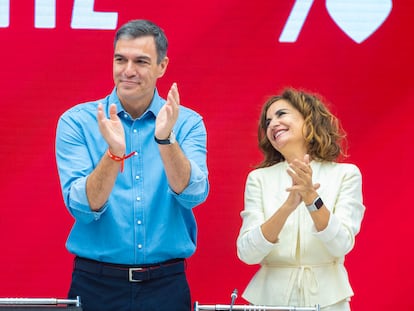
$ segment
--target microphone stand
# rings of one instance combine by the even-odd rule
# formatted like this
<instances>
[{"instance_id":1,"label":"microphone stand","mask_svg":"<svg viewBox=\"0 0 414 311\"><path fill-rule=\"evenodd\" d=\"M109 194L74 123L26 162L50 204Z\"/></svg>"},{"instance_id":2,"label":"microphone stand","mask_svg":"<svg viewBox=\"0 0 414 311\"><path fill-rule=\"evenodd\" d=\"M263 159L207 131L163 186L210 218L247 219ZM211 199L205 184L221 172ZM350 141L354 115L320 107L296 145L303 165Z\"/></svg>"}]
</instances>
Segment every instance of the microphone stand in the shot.
<instances>
[{"instance_id":1,"label":"microphone stand","mask_svg":"<svg viewBox=\"0 0 414 311\"><path fill-rule=\"evenodd\" d=\"M231 295L231 301L229 309L229 311L232 311L233 310L233 306L237 297L238 292L237 289L234 289Z\"/></svg>"}]
</instances>

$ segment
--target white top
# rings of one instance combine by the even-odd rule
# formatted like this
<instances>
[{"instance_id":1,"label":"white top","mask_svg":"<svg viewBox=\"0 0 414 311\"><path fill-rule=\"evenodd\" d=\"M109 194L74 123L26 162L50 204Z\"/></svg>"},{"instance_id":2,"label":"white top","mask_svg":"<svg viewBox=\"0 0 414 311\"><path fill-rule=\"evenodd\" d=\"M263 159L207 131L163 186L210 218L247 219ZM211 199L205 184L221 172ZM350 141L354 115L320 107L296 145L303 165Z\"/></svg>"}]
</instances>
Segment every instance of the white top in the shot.
<instances>
[{"instance_id":1,"label":"white top","mask_svg":"<svg viewBox=\"0 0 414 311\"><path fill-rule=\"evenodd\" d=\"M297 306L313 306L318 304L322 307L336 303L353 295L344 264L344 257L354 246L355 236L359 231L365 208L362 202L362 180L360 170L352 164L311 161L313 183L320 183L320 187L317 191L331 214L327 228L317 233L310 215L303 202L298 207L289 217L279 236L278 243L271 243L264 238L260 227L284 202L289 194L285 189L291 186L291 178L286 171L288 167L285 161L269 167L253 170L248 176L245 189L245 207L241 214L243 222L237 241L237 250L239 258L247 264L260 264L261 266L243 293L243 298L255 305L274 305L288 306L293 304Z\"/></svg>"}]
</instances>

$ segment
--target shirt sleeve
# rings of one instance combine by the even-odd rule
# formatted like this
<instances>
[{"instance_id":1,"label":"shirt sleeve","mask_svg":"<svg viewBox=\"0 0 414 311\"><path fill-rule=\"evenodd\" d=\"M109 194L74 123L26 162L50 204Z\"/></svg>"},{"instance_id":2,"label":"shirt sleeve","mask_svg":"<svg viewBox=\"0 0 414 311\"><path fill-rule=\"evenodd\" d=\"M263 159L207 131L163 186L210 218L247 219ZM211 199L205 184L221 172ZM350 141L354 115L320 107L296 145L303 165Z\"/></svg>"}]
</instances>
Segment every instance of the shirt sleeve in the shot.
<instances>
[{"instance_id":1,"label":"shirt sleeve","mask_svg":"<svg viewBox=\"0 0 414 311\"><path fill-rule=\"evenodd\" d=\"M91 222L100 218L101 214L105 212L106 207L104 206L98 211L92 211L89 204L86 193L86 180L94 166L85 143L85 139L82 133L82 128L79 123L70 115L77 112L74 110L66 113L59 119L56 134L56 158L62 191L64 202L67 208L73 217L85 223Z\"/></svg>"},{"instance_id":2,"label":"shirt sleeve","mask_svg":"<svg viewBox=\"0 0 414 311\"><path fill-rule=\"evenodd\" d=\"M205 126L201 117L198 114L186 119L188 121L178 130L177 139L179 142L181 148L189 161L191 166L190 180L188 186L179 194L174 193L170 188L169 190L179 202L183 206L187 208L192 208L200 204L206 200L209 190L208 173L206 161L206 155L207 151L206 146L207 135Z\"/></svg>"}]
</instances>

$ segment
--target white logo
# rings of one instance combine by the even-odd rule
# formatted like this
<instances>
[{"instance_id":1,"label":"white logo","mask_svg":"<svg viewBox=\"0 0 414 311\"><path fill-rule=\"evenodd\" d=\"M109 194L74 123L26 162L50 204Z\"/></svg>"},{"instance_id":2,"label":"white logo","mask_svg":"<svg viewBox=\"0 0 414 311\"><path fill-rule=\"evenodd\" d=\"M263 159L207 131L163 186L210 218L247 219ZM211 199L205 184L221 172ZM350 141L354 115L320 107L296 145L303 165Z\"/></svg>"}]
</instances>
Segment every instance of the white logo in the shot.
<instances>
[{"instance_id":1,"label":"white logo","mask_svg":"<svg viewBox=\"0 0 414 311\"><path fill-rule=\"evenodd\" d=\"M95 12L93 9L95 0L75 0L74 2L72 20L71 27L75 29L115 29L117 25L118 14L115 12Z\"/></svg>"},{"instance_id":2,"label":"white logo","mask_svg":"<svg viewBox=\"0 0 414 311\"><path fill-rule=\"evenodd\" d=\"M358 43L362 42L374 33L384 22L388 17L392 9L392 0L326 0L326 7L330 16L340 29L353 40ZM299 34L308 15L314 0L296 0L283 30L279 38L279 42L295 42Z\"/></svg>"},{"instance_id":3,"label":"white logo","mask_svg":"<svg viewBox=\"0 0 414 311\"><path fill-rule=\"evenodd\" d=\"M118 17L118 12L98 12L94 11L95 0L74 0L73 7L71 26L74 29L116 29ZM56 28L56 0L35 0L34 6L35 28ZM0 28L5 28L9 27L10 21L10 0L0 0Z\"/></svg>"}]
</instances>

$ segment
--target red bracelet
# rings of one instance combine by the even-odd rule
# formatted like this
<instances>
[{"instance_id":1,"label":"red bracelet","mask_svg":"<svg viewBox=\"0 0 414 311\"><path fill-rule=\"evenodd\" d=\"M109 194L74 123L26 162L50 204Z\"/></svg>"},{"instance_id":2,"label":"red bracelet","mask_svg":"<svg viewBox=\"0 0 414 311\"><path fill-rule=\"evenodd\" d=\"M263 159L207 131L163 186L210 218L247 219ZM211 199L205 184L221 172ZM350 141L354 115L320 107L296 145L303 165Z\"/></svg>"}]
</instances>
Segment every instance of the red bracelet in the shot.
<instances>
[{"instance_id":1,"label":"red bracelet","mask_svg":"<svg viewBox=\"0 0 414 311\"><path fill-rule=\"evenodd\" d=\"M123 157L119 157L115 155L113 155L110 151L108 147L107 154L112 160L119 162L121 162L121 166L120 171L123 172L124 164L124 160L129 158L136 154L136 152L134 151L127 155L123 155Z\"/></svg>"}]
</instances>

